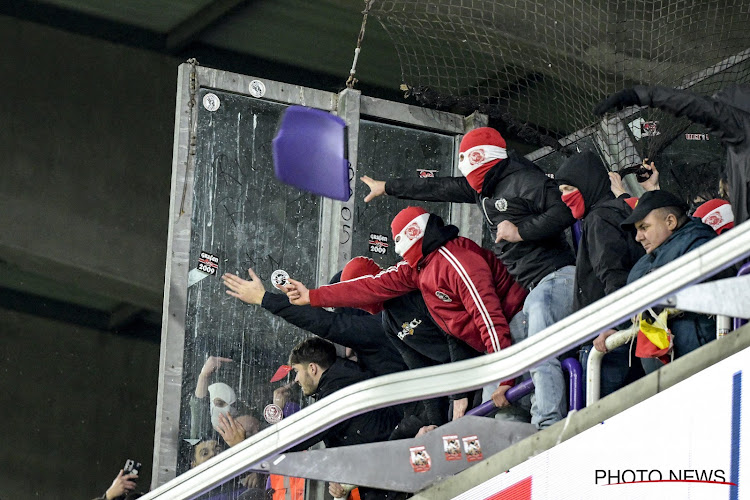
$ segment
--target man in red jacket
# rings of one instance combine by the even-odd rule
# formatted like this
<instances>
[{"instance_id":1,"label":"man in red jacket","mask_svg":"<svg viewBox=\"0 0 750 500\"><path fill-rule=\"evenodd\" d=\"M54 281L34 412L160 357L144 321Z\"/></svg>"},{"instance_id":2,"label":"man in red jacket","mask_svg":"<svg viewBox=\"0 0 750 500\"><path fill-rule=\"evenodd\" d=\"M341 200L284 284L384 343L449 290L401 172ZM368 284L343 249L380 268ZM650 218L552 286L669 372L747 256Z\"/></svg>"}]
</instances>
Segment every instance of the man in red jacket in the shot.
<instances>
[{"instance_id":1,"label":"man in red jacket","mask_svg":"<svg viewBox=\"0 0 750 500\"><path fill-rule=\"evenodd\" d=\"M286 290L291 302L296 305L310 305L318 307L359 307L387 300L420 289L428 309L436 324L448 333L462 340L478 351L490 353L499 351L511 345L510 323L513 317L522 310L527 291L514 280L505 267L492 253L466 238L458 237L458 227L445 225L441 218L418 207L407 207L396 216L391 225L396 251L404 260L383 272L309 290L300 282L292 280ZM498 407L507 406L504 394L513 382L503 382L493 398ZM463 415L468 406L468 400L457 400L454 404L454 419Z\"/></svg>"}]
</instances>

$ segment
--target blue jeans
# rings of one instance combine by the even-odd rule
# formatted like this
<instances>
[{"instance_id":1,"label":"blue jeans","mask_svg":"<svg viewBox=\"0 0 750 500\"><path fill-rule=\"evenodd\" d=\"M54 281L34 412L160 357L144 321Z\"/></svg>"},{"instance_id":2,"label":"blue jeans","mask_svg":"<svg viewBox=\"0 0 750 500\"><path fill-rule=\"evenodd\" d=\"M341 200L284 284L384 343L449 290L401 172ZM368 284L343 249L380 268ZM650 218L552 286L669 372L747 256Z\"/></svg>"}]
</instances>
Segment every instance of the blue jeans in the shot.
<instances>
[{"instance_id":1,"label":"blue jeans","mask_svg":"<svg viewBox=\"0 0 750 500\"><path fill-rule=\"evenodd\" d=\"M572 313L573 305L575 266L567 266L545 276L530 292L524 304L523 311L527 319L528 337L533 336ZM555 357L531 369L530 374L535 386L531 410L531 423L541 430L566 417L568 408L566 383L559 360Z\"/></svg>"},{"instance_id":2,"label":"blue jeans","mask_svg":"<svg viewBox=\"0 0 750 500\"><path fill-rule=\"evenodd\" d=\"M530 423L531 393L516 401L510 406L503 408L497 410L494 417L500 420L506 420ZM521 311L515 315L509 323L509 327L513 344L520 342L527 337L527 323L525 314ZM483 402L489 401L498 386L498 382L494 382L483 387L482 398ZM527 373L522 379L528 377Z\"/></svg>"}]
</instances>

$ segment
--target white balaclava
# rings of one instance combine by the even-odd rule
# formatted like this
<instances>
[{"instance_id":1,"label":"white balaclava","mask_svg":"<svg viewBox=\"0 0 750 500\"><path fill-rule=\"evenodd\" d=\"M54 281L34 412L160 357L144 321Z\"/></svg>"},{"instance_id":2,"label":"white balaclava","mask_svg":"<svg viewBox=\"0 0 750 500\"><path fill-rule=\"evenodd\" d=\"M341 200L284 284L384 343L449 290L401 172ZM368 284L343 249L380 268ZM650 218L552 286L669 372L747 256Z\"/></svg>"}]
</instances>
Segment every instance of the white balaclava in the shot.
<instances>
[{"instance_id":1,"label":"white balaclava","mask_svg":"<svg viewBox=\"0 0 750 500\"><path fill-rule=\"evenodd\" d=\"M218 383L211 384L208 388L210 404L210 410L211 422L214 429L218 429L219 423L219 414L228 414L234 417L238 414L236 408L230 405L236 402L236 395L234 391L231 387L224 383ZM215 404L215 399L219 399L224 401L226 405L222 407L217 407Z\"/></svg>"}]
</instances>

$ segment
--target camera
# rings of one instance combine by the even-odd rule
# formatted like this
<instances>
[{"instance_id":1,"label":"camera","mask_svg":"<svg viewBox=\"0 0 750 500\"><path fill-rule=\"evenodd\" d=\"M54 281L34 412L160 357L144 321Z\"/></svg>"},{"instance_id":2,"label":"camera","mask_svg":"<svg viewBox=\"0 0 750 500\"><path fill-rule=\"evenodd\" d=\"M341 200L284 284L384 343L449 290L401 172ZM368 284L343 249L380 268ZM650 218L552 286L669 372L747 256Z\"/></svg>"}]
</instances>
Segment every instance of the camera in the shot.
<instances>
[{"instance_id":1,"label":"camera","mask_svg":"<svg viewBox=\"0 0 750 500\"><path fill-rule=\"evenodd\" d=\"M140 469L142 464L131 459L127 459L123 468L123 475L134 474L139 475Z\"/></svg>"},{"instance_id":2,"label":"camera","mask_svg":"<svg viewBox=\"0 0 750 500\"><path fill-rule=\"evenodd\" d=\"M623 179L627 175L631 174L635 174L636 178L639 183L644 182L650 178L653 172L640 164L636 164L622 169L617 172Z\"/></svg>"}]
</instances>

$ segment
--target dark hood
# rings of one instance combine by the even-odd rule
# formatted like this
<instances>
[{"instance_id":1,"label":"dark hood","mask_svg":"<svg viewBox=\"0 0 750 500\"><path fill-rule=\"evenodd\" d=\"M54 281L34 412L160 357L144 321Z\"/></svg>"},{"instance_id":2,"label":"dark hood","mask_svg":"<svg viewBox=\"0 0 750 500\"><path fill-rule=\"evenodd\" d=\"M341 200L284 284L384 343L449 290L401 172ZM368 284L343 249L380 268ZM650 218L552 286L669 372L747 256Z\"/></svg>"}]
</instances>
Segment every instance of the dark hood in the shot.
<instances>
[{"instance_id":1,"label":"dark hood","mask_svg":"<svg viewBox=\"0 0 750 500\"><path fill-rule=\"evenodd\" d=\"M569 156L555 174L555 179L558 184L567 184L578 188L583 198L585 209L584 216L598 203L604 200L614 199L607 170L604 164L597 154L592 152L585 152Z\"/></svg>"},{"instance_id":2,"label":"dark hood","mask_svg":"<svg viewBox=\"0 0 750 500\"><path fill-rule=\"evenodd\" d=\"M422 253L423 257L428 255L448 241L458 237L459 230L456 226L450 225L446 225L441 217L431 213L428 220L425 230L425 235L422 242Z\"/></svg>"},{"instance_id":3,"label":"dark hood","mask_svg":"<svg viewBox=\"0 0 750 500\"><path fill-rule=\"evenodd\" d=\"M713 98L733 107L741 110L747 113L750 113L750 86L746 85L730 85L714 94Z\"/></svg>"}]
</instances>

